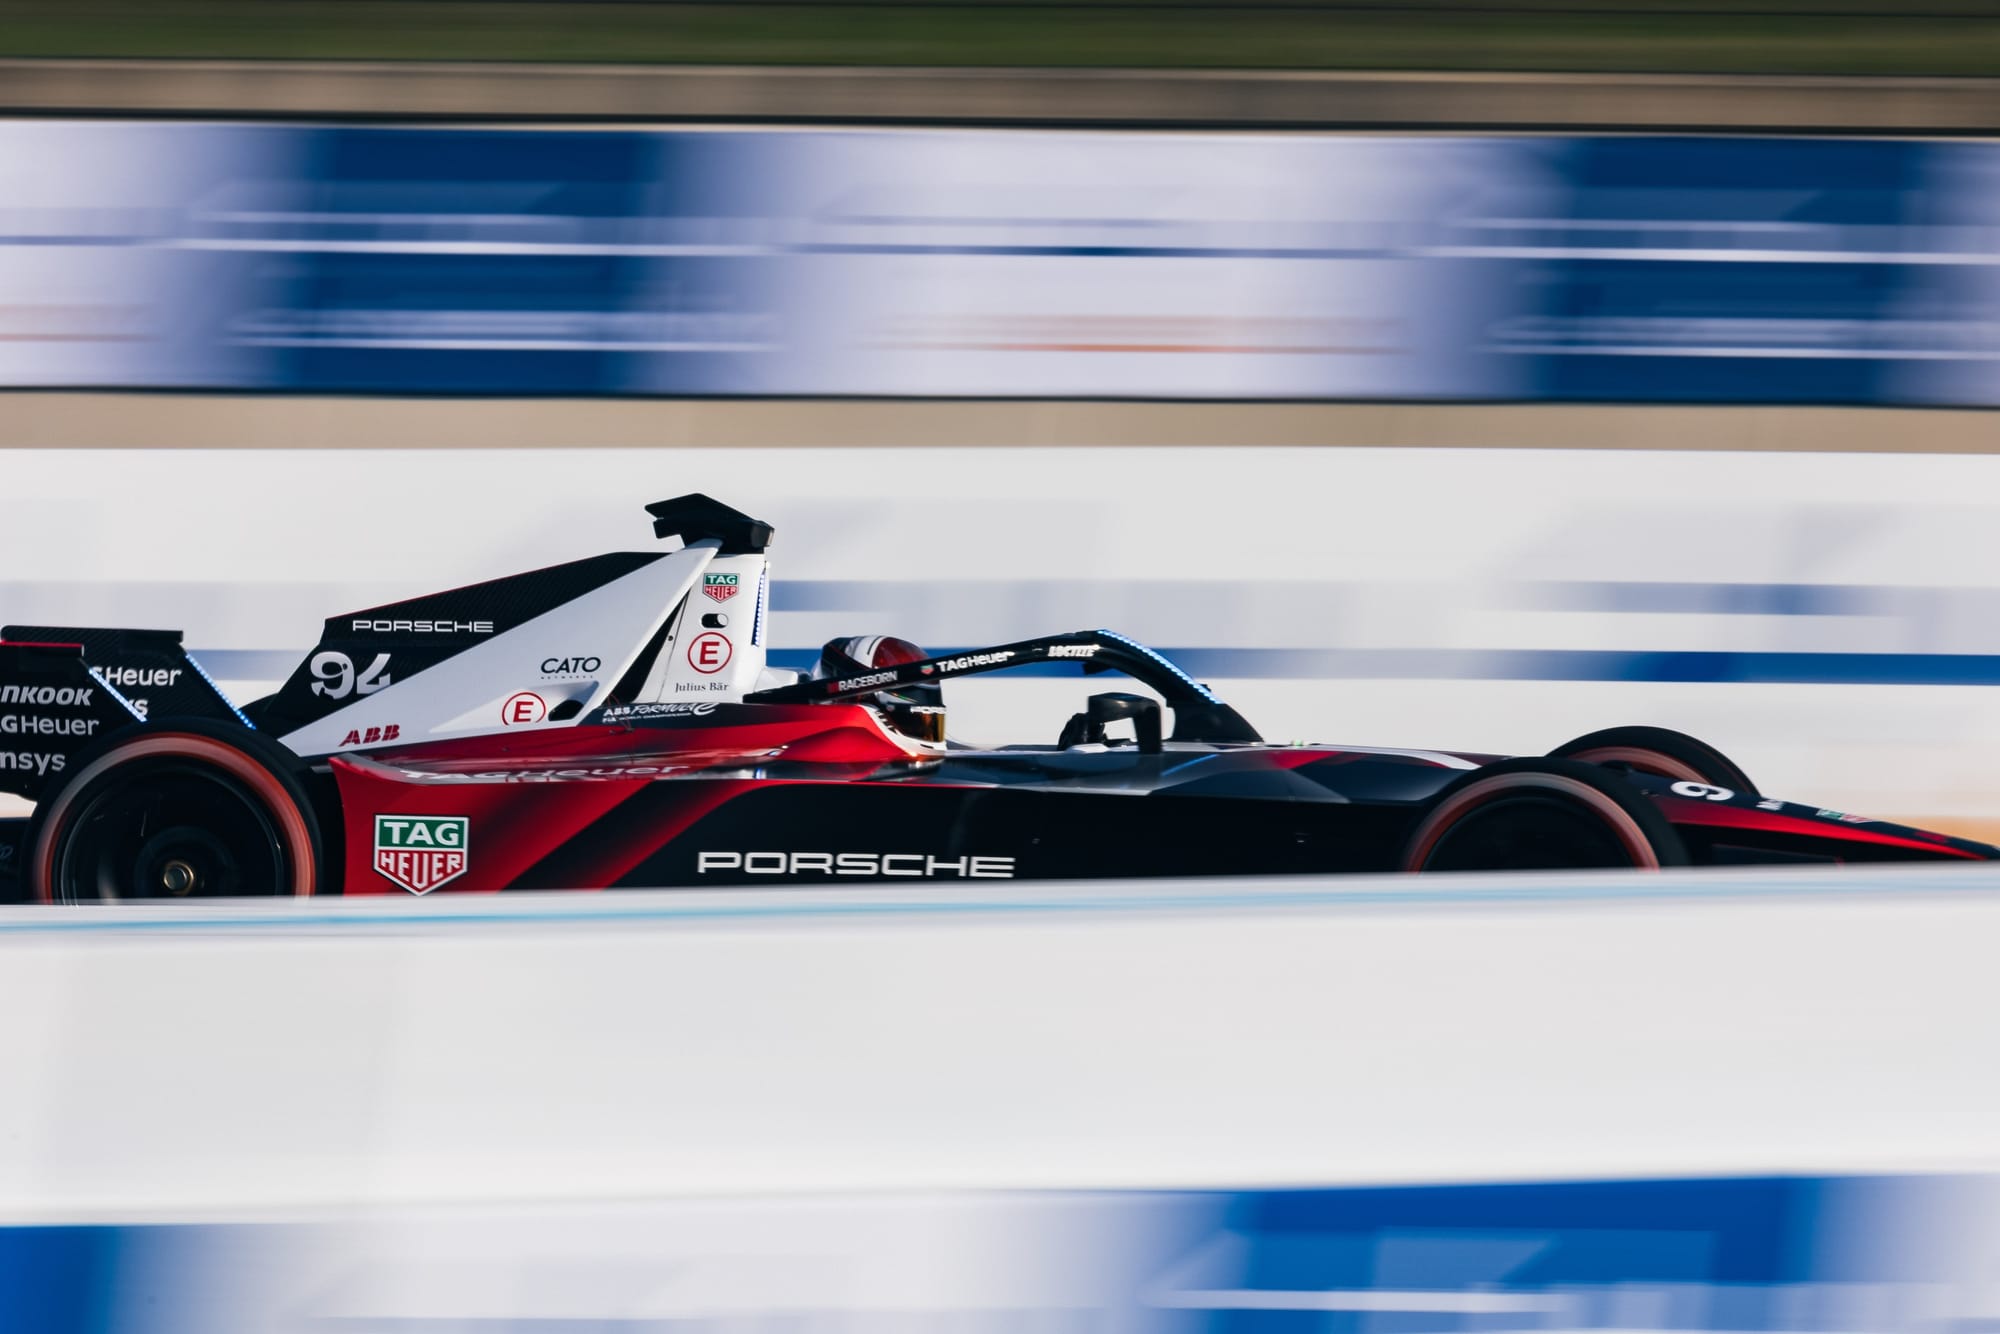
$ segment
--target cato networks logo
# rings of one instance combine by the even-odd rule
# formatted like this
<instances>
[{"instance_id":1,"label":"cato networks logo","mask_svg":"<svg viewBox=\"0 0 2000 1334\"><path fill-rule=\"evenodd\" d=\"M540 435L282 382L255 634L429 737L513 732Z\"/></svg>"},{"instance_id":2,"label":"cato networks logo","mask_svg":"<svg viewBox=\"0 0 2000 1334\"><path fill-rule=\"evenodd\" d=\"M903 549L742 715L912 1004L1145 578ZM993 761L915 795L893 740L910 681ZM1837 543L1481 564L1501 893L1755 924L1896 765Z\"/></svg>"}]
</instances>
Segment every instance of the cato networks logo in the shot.
<instances>
[{"instance_id":1,"label":"cato networks logo","mask_svg":"<svg viewBox=\"0 0 2000 1334\"><path fill-rule=\"evenodd\" d=\"M740 575L733 573L709 573L704 575L703 592L706 597L718 602L724 602L735 596L739 590Z\"/></svg>"},{"instance_id":2,"label":"cato networks logo","mask_svg":"<svg viewBox=\"0 0 2000 1334\"><path fill-rule=\"evenodd\" d=\"M462 816L376 815L375 820L374 865L379 874L413 894L422 895L464 873L468 865L469 820Z\"/></svg>"}]
</instances>

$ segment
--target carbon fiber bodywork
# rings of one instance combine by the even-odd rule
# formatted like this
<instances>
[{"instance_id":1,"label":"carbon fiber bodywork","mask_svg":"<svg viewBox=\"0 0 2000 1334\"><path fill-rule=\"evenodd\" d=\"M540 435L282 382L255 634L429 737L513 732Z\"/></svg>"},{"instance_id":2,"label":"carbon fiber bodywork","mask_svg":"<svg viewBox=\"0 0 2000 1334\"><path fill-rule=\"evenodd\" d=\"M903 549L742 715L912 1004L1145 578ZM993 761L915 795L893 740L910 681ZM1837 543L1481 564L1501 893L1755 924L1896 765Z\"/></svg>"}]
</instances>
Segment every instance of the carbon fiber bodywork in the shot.
<instances>
[{"instance_id":1,"label":"carbon fiber bodywork","mask_svg":"<svg viewBox=\"0 0 2000 1334\"><path fill-rule=\"evenodd\" d=\"M332 761L347 818L346 893L397 892L396 883L374 870L373 817L465 817L470 841L466 871L447 887L456 890L652 887L951 878L1044 878L1392 871L1413 826L1441 790L1498 757L1435 752L1249 743L1169 743L1153 754L1128 744L905 753L888 740L862 705L742 705L693 716L575 729L555 744L419 746ZM1700 863L1968 859L2000 856L1986 845L1715 788L1684 796L1670 780L1626 771L1621 778L1658 805Z\"/></svg>"}]
</instances>

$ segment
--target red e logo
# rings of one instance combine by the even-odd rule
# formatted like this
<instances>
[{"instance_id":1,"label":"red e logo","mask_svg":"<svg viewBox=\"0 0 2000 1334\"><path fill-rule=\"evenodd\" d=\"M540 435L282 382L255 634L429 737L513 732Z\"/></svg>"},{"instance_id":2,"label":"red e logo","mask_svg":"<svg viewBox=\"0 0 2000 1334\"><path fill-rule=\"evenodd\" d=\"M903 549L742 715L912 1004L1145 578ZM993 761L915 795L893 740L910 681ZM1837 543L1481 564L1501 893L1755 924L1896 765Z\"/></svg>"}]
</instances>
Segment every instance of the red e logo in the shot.
<instances>
[{"instance_id":1,"label":"red e logo","mask_svg":"<svg viewBox=\"0 0 2000 1334\"><path fill-rule=\"evenodd\" d=\"M689 664L695 671L707 675L715 674L727 666L733 654L732 644L723 634L707 632L696 637L690 645L687 656Z\"/></svg>"},{"instance_id":2,"label":"red e logo","mask_svg":"<svg viewBox=\"0 0 2000 1334\"><path fill-rule=\"evenodd\" d=\"M531 692L519 692L509 697L502 705L501 718L504 725L532 724L544 721L547 713L546 703L539 695Z\"/></svg>"}]
</instances>

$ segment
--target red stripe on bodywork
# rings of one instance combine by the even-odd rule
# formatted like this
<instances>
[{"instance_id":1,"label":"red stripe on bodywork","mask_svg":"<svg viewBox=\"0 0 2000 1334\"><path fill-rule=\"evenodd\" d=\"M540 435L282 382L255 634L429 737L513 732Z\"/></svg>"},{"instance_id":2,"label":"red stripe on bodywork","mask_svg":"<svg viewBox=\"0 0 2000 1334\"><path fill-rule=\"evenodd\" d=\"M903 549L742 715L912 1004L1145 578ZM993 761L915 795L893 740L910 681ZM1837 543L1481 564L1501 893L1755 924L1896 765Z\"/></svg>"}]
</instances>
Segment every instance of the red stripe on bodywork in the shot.
<instances>
[{"instance_id":1,"label":"red stripe on bodywork","mask_svg":"<svg viewBox=\"0 0 2000 1334\"><path fill-rule=\"evenodd\" d=\"M1820 821L1776 812L1756 810L1679 797L1664 797L1657 799L1674 824L1739 829L1918 850L1970 860L1984 860L1982 853L1953 844L1910 837L1886 828L1874 828L1864 825Z\"/></svg>"},{"instance_id":2,"label":"red stripe on bodywork","mask_svg":"<svg viewBox=\"0 0 2000 1334\"><path fill-rule=\"evenodd\" d=\"M596 760L661 755L675 764L702 767L732 760L752 760L782 756L858 763L908 758L909 752L882 734L859 706L806 705L761 707L781 716L758 722L734 722L724 726L678 725L631 727L613 724L544 729L519 735L493 734L433 741L370 752L371 758L410 769L485 771L556 763L586 756Z\"/></svg>"},{"instance_id":3,"label":"red stripe on bodywork","mask_svg":"<svg viewBox=\"0 0 2000 1334\"><path fill-rule=\"evenodd\" d=\"M570 854L571 863L560 868L572 888L603 889L612 886L648 858L672 843L701 819L748 790L773 785L762 781L717 779L673 783L677 796L686 794L660 821L647 825L642 838L629 838L620 845L603 847L590 856L583 855L576 847L558 848L551 855Z\"/></svg>"},{"instance_id":4,"label":"red stripe on bodywork","mask_svg":"<svg viewBox=\"0 0 2000 1334\"><path fill-rule=\"evenodd\" d=\"M345 894L398 894L406 891L374 870L374 827L376 815L463 815L469 819L466 871L434 892L493 892L507 887L529 867L588 828L610 810L648 785L648 777L573 783L440 783L432 785L408 781L365 762L338 757L331 761L346 818Z\"/></svg>"}]
</instances>

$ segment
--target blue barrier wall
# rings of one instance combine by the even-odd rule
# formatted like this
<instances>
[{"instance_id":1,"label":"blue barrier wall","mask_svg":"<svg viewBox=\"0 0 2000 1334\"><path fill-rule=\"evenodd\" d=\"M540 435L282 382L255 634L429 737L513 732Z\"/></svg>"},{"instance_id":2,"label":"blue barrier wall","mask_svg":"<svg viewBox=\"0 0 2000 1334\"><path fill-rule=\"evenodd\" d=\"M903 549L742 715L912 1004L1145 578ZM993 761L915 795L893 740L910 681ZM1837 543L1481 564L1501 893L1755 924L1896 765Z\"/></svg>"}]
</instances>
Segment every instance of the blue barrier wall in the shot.
<instances>
[{"instance_id":1,"label":"blue barrier wall","mask_svg":"<svg viewBox=\"0 0 2000 1334\"><path fill-rule=\"evenodd\" d=\"M0 384L376 392L752 395L1087 396L1995 404L2000 337L2000 148L1989 144L1780 139L1251 136L964 131L802 133L790 131L604 132L381 129L44 122L0 127Z\"/></svg>"},{"instance_id":2,"label":"blue barrier wall","mask_svg":"<svg viewBox=\"0 0 2000 1334\"><path fill-rule=\"evenodd\" d=\"M418 1214L347 1225L317 1221L0 1228L0 1305L14 1334L243 1334L324 1328L528 1331L673 1328L886 1331L931 1328L1049 1331L1111 1329L1141 1334L1474 1334L1527 1330L1789 1331L1793 1334L1978 1326L1992 1311L1975 1260L1990 1233L1965 1221L1994 1198L1990 1178L1857 1177L1608 1181L1360 1189L1115 1193L1026 1192L945 1197L760 1199L749 1205L692 1204Z\"/></svg>"}]
</instances>

